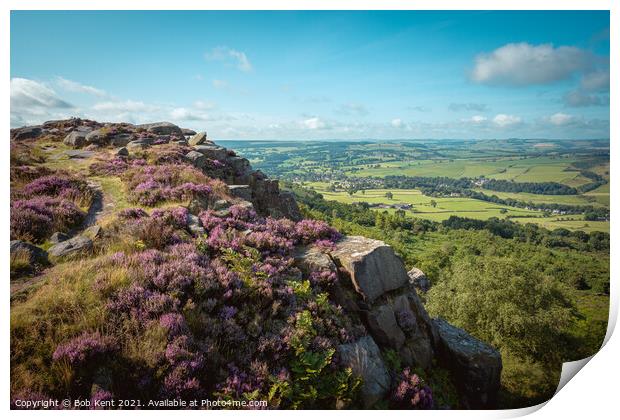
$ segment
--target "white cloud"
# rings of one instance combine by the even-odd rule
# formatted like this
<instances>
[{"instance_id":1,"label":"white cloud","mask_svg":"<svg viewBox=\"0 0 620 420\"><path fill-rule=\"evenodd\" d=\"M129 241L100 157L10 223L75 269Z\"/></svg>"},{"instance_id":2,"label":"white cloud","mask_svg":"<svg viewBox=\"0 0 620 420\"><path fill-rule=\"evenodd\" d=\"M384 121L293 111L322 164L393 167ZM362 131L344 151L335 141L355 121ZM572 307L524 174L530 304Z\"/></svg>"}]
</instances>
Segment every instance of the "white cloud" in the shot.
<instances>
[{"instance_id":1,"label":"white cloud","mask_svg":"<svg viewBox=\"0 0 620 420\"><path fill-rule=\"evenodd\" d=\"M549 117L549 121L554 125L558 126L565 125L574 121L574 117L570 115L563 113L559 112L559 113L554 114Z\"/></svg>"},{"instance_id":2,"label":"white cloud","mask_svg":"<svg viewBox=\"0 0 620 420\"><path fill-rule=\"evenodd\" d=\"M469 121L475 124L480 124L488 120L487 119L485 116L475 115L471 117Z\"/></svg>"},{"instance_id":3,"label":"white cloud","mask_svg":"<svg viewBox=\"0 0 620 420\"><path fill-rule=\"evenodd\" d=\"M403 121L399 118L396 118L391 120L391 126L395 128L403 128L404 126L404 125Z\"/></svg>"},{"instance_id":4,"label":"white cloud","mask_svg":"<svg viewBox=\"0 0 620 420\"><path fill-rule=\"evenodd\" d=\"M217 89L224 89L228 87L229 86L228 82L224 80L215 79L213 80L212 81L212 85Z\"/></svg>"},{"instance_id":5,"label":"white cloud","mask_svg":"<svg viewBox=\"0 0 620 420\"><path fill-rule=\"evenodd\" d=\"M302 126L307 129L314 130L318 130L330 128L330 127L326 122L321 119L317 117L311 117L313 118L309 118L302 121Z\"/></svg>"},{"instance_id":6,"label":"white cloud","mask_svg":"<svg viewBox=\"0 0 620 420\"><path fill-rule=\"evenodd\" d=\"M497 114L493 119L494 124L500 127L507 127L522 123L522 120L521 118L517 116L504 114Z\"/></svg>"},{"instance_id":7,"label":"white cloud","mask_svg":"<svg viewBox=\"0 0 620 420\"><path fill-rule=\"evenodd\" d=\"M475 66L471 74L471 79L477 83L512 85L520 86L534 84L544 84L566 79L577 72L587 70L591 65L592 54L578 48L566 46L555 47L551 44L532 45L527 43L512 43L503 46L490 53L478 55L475 60Z\"/></svg>"},{"instance_id":8,"label":"white cloud","mask_svg":"<svg viewBox=\"0 0 620 420\"><path fill-rule=\"evenodd\" d=\"M199 100L193 103L194 108L196 108L202 110L211 110L216 108L217 106L215 103L211 102L207 102Z\"/></svg>"},{"instance_id":9,"label":"white cloud","mask_svg":"<svg viewBox=\"0 0 620 420\"><path fill-rule=\"evenodd\" d=\"M249 60L244 52L238 51L225 46L219 46L214 48L209 52L205 54L205 59L212 61L217 61L230 62L234 63L239 70L246 72L252 71L253 67Z\"/></svg>"},{"instance_id":10,"label":"white cloud","mask_svg":"<svg viewBox=\"0 0 620 420\"><path fill-rule=\"evenodd\" d=\"M141 101L124 100L126 101L111 101L96 103L92 108L97 111L108 113L140 112L152 112L156 111L160 108L153 105L147 104Z\"/></svg>"},{"instance_id":11,"label":"white cloud","mask_svg":"<svg viewBox=\"0 0 620 420\"><path fill-rule=\"evenodd\" d=\"M35 107L36 108L70 108L73 106L60 98L52 89L41 83L29 79L19 78L12 78L10 82L10 93L11 109Z\"/></svg>"},{"instance_id":12,"label":"white cloud","mask_svg":"<svg viewBox=\"0 0 620 420\"><path fill-rule=\"evenodd\" d=\"M86 85L60 77L56 77L56 84L63 89L68 91L87 94L100 97L104 97L108 94L103 90L90 86Z\"/></svg>"}]
</instances>

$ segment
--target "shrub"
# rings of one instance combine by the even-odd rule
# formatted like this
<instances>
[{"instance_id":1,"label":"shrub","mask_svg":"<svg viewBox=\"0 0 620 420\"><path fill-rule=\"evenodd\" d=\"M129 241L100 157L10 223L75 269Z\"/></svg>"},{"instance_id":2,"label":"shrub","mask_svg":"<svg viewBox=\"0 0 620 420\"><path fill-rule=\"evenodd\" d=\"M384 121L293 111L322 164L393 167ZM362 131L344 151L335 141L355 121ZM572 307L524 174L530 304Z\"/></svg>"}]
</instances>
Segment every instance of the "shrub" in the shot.
<instances>
[{"instance_id":1,"label":"shrub","mask_svg":"<svg viewBox=\"0 0 620 420\"><path fill-rule=\"evenodd\" d=\"M431 389L427 387L417 374L411 372L409 368L405 368L399 376L397 383L392 392L391 396L391 400L395 408L404 409L429 409L433 408L433 401Z\"/></svg>"},{"instance_id":2,"label":"shrub","mask_svg":"<svg viewBox=\"0 0 620 420\"><path fill-rule=\"evenodd\" d=\"M56 231L66 232L82 223L85 215L73 202L63 199L44 197L38 197L27 200L19 200L11 202L11 213L10 217L11 235L11 239L18 239L35 242L40 242L47 238L50 234Z\"/></svg>"}]
</instances>

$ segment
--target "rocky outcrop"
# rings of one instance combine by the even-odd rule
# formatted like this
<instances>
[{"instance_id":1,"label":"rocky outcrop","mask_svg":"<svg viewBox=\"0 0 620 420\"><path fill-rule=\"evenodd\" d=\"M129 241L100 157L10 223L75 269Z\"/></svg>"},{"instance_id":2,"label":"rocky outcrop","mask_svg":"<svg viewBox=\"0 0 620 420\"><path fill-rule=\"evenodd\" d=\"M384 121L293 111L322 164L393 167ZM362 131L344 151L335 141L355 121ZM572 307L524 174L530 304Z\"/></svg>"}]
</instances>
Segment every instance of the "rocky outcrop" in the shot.
<instances>
[{"instance_id":1,"label":"rocky outcrop","mask_svg":"<svg viewBox=\"0 0 620 420\"><path fill-rule=\"evenodd\" d=\"M360 392L363 403L365 408L369 408L383 398L389 390L390 386L390 378L384 363L379 349L372 337L366 335L353 343L338 346L338 352L341 362L345 366L350 367L353 373L361 378L363 382Z\"/></svg>"},{"instance_id":2,"label":"rocky outcrop","mask_svg":"<svg viewBox=\"0 0 620 420\"><path fill-rule=\"evenodd\" d=\"M42 135L43 132L41 126L26 126L28 127L23 127L11 130L11 139L16 141L23 140L34 139Z\"/></svg>"},{"instance_id":3,"label":"rocky outcrop","mask_svg":"<svg viewBox=\"0 0 620 420\"><path fill-rule=\"evenodd\" d=\"M194 135L188 140L188 144L192 146L194 146L199 145L203 143L207 140L207 136L206 132L201 132Z\"/></svg>"},{"instance_id":4,"label":"rocky outcrop","mask_svg":"<svg viewBox=\"0 0 620 420\"><path fill-rule=\"evenodd\" d=\"M42 265L48 263L48 254L45 250L27 242L19 240L12 240L10 243L10 251L11 257L19 253L26 253L28 256L29 262L31 265L40 264Z\"/></svg>"},{"instance_id":5,"label":"rocky outcrop","mask_svg":"<svg viewBox=\"0 0 620 420\"><path fill-rule=\"evenodd\" d=\"M467 407L478 408L491 408L496 400L501 370L501 357L495 350L459 329L442 320L432 320L427 313L401 260L388 245L383 242L358 236L346 236L336 243L334 249L326 251L313 246L297 249L294 260L296 265L305 276L310 276L314 273L328 271L338 274L339 280L330 288L330 297L341 306L349 316L362 321L370 335L350 344L339 347L339 358L364 379L363 396L369 407L384 396L390 387L383 372L385 368L380 349L395 351L404 366L426 369L433 367L433 361L437 360L449 369L456 382L461 384L462 404Z\"/></svg>"},{"instance_id":6,"label":"rocky outcrop","mask_svg":"<svg viewBox=\"0 0 620 420\"><path fill-rule=\"evenodd\" d=\"M169 122L157 122L153 123L138 125L137 127L144 129L148 132L159 135L175 135L181 138L184 136L183 132L181 128Z\"/></svg>"},{"instance_id":7,"label":"rocky outcrop","mask_svg":"<svg viewBox=\"0 0 620 420\"><path fill-rule=\"evenodd\" d=\"M465 407L475 409L496 407L502 367L502 362L500 353L489 345L473 337L463 330L452 325L440 318L432 320L439 335L439 356L441 360L454 374L457 386L461 390Z\"/></svg>"},{"instance_id":8,"label":"rocky outcrop","mask_svg":"<svg viewBox=\"0 0 620 420\"><path fill-rule=\"evenodd\" d=\"M84 131L74 130L67 135L64 139L63 143L72 147L77 148L81 148L87 144L86 135L87 137L88 132Z\"/></svg>"}]
</instances>

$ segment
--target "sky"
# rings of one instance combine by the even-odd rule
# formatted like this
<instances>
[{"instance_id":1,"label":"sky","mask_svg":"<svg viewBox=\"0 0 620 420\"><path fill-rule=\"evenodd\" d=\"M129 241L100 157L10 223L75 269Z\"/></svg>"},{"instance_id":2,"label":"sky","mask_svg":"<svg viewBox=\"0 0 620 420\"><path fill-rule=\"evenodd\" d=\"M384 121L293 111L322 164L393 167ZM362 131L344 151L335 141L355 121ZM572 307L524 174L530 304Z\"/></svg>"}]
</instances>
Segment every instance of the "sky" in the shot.
<instances>
[{"instance_id":1,"label":"sky","mask_svg":"<svg viewBox=\"0 0 620 420\"><path fill-rule=\"evenodd\" d=\"M206 132L212 139L257 139L290 140L332 139L609 138L609 11L589 11L454 11L285 11L11 11L11 127L76 116L103 121L140 123L163 121Z\"/></svg>"}]
</instances>

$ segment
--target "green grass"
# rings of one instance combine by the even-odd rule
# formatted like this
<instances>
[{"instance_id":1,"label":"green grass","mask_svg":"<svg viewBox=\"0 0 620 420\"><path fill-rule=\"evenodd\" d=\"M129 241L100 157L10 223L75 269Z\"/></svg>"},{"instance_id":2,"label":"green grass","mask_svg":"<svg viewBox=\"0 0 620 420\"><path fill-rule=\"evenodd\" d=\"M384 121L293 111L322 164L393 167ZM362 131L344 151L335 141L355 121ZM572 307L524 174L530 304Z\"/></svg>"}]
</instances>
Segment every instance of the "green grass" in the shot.
<instances>
[{"instance_id":1,"label":"green grass","mask_svg":"<svg viewBox=\"0 0 620 420\"><path fill-rule=\"evenodd\" d=\"M543 217L543 212L507 206L469 198L459 197L437 198L425 196L421 191L413 189L401 190L376 189L366 190L364 194L360 191L350 196L346 191L327 192L328 184L323 182L306 182L305 186L312 188L319 193L326 199L350 204L356 202L362 202L384 204L413 204L413 210L406 210L407 215L439 222L447 219L452 215L483 220L493 217L502 219L512 216L512 220L521 223L534 223L551 230L559 228L589 232L596 231L609 232L609 221L584 221L582 215L575 215ZM586 203L573 202L576 196L539 196L551 200L551 197L561 197L566 200L566 204L584 204ZM397 209L388 209L376 208L377 211L387 211L393 214ZM512 196L519 196L523 194L497 193L501 198L504 194ZM391 200L384 196L389 191L394 195ZM437 203L436 207L431 206L431 199ZM502 213L503 208L506 212ZM533 194L525 194L529 196Z\"/></svg>"},{"instance_id":2,"label":"green grass","mask_svg":"<svg viewBox=\"0 0 620 420\"><path fill-rule=\"evenodd\" d=\"M473 190L492 196L493 195L503 199L514 199L526 202L549 204L583 205L602 206L608 206L609 200L609 192L606 193L602 192L577 195L546 195L526 193L501 192L478 188Z\"/></svg>"}]
</instances>

